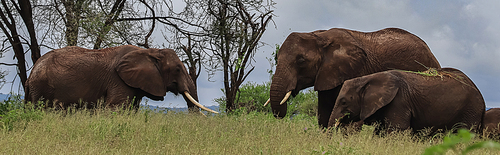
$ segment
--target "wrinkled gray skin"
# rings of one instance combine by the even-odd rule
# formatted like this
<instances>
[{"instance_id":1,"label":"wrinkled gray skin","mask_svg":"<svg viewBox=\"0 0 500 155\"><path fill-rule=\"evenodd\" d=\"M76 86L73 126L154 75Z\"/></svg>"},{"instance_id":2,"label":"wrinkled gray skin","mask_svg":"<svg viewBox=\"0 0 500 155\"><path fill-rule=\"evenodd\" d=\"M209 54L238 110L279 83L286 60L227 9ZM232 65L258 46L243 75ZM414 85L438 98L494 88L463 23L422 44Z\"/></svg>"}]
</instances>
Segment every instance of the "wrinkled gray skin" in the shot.
<instances>
[{"instance_id":1,"label":"wrinkled gray skin","mask_svg":"<svg viewBox=\"0 0 500 155\"><path fill-rule=\"evenodd\" d=\"M313 86L315 91L318 91L318 122L320 126L327 127L331 112L334 106L335 101L344 81L356 77L391 69L396 69L416 71L424 71L427 69L422 65L435 68L440 68L440 65L424 41L418 37L404 30L395 28L390 28L368 33L336 28L328 30L320 30L308 33L291 33L284 42L277 55L278 59L276 71L273 77L270 92L270 101L273 112L276 118L281 118L285 116L287 111L287 104L280 105L280 102L284 97L287 92L292 91L293 97L301 90Z\"/></svg>"},{"instance_id":2,"label":"wrinkled gray skin","mask_svg":"<svg viewBox=\"0 0 500 155\"><path fill-rule=\"evenodd\" d=\"M173 50L169 49L144 49L130 45L120 46L97 50L91 50L78 47L67 47L51 51L44 55L36 62L26 83L26 99L33 102L38 100L49 101L45 107L54 107L57 109L64 109L70 106L94 108L98 99L104 99L106 106L112 108L117 108L124 104L131 103L137 110L141 99L145 96L154 100L162 100L168 90L176 94L187 91L197 101L197 91L183 64ZM188 107L192 110L199 110L197 107L182 94L186 100ZM84 104L73 104L75 103L86 103Z\"/></svg>"},{"instance_id":3,"label":"wrinkled gray skin","mask_svg":"<svg viewBox=\"0 0 500 155\"><path fill-rule=\"evenodd\" d=\"M338 120L340 128L353 122L363 122L366 124L371 125L376 122L380 123L379 127L374 131L377 133L386 129L389 133L395 130L399 131L409 129L414 133L425 128L432 128L430 133L440 130L447 130L459 128L471 129L477 131L480 127L485 111L485 104L482 95L473 82L463 73L457 69L449 68L443 68L437 71L442 76L431 76L408 72L395 70L380 72L352 79L345 81L334 106L329 122L329 127L334 127Z\"/></svg>"}]
</instances>

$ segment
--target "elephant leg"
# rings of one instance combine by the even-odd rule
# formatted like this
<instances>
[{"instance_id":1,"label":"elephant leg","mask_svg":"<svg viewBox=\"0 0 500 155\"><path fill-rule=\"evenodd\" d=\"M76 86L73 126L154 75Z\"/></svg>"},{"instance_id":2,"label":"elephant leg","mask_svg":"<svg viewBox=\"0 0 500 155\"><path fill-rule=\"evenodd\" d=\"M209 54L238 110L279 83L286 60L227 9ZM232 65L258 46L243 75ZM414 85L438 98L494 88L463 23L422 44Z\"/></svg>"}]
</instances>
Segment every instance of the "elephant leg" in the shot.
<instances>
[{"instance_id":1,"label":"elephant leg","mask_svg":"<svg viewBox=\"0 0 500 155\"><path fill-rule=\"evenodd\" d=\"M134 98L132 106L134 106L132 108L137 112L139 110L140 106L140 102L141 102L143 97L139 96L135 96L135 98Z\"/></svg>"},{"instance_id":2,"label":"elephant leg","mask_svg":"<svg viewBox=\"0 0 500 155\"><path fill-rule=\"evenodd\" d=\"M327 128L328 126L329 120L338 95L342 86L341 84L333 89L324 91L318 91L318 123L320 127Z\"/></svg>"},{"instance_id":3,"label":"elephant leg","mask_svg":"<svg viewBox=\"0 0 500 155\"><path fill-rule=\"evenodd\" d=\"M120 108L125 109L135 103L131 103L135 101L131 100L135 97L131 96L132 97L124 96L119 97L115 96L112 96L110 95L106 98L105 103L105 107L111 109L112 111L116 111L120 109Z\"/></svg>"},{"instance_id":4,"label":"elephant leg","mask_svg":"<svg viewBox=\"0 0 500 155\"><path fill-rule=\"evenodd\" d=\"M136 96L135 90L126 88L120 88L122 89L117 89L109 91L108 92L105 98L105 106L113 110L117 110L120 108L125 109L131 107L129 106L134 106L139 104L141 99L142 99L142 96Z\"/></svg>"},{"instance_id":5,"label":"elephant leg","mask_svg":"<svg viewBox=\"0 0 500 155\"><path fill-rule=\"evenodd\" d=\"M400 115L390 116L386 116L384 120L382 121L385 123L383 123L386 135L387 134L389 134L395 131L402 131L410 129L411 126L410 117L402 114L398 114Z\"/></svg>"}]
</instances>

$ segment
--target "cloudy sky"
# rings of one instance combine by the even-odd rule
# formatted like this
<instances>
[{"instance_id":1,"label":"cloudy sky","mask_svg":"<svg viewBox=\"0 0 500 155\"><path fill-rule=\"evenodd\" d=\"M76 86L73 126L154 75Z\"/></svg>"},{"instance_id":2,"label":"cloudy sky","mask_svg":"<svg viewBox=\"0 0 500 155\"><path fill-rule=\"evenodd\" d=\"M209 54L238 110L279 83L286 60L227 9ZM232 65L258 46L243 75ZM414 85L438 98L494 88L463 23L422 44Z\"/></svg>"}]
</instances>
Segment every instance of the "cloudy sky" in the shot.
<instances>
[{"instance_id":1,"label":"cloudy sky","mask_svg":"<svg viewBox=\"0 0 500 155\"><path fill-rule=\"evenodd\" d=\"M500 107L500 83L498 79L500 75L500 9L500 1L496 0L442 0L438 1L432 0L345 0L315 0L311 1L297 0L276 0L275 10L274 25L270 25L261 40L269 45L259 49L256 55L254 64L256 68L249 76L247 80L259 83L263 83L271 79L267 71L271 67L266 58L271 56L275 44L281 44L291 32L310 32L316 30L324 30L336 27L368 32L390 27L402 28L422 38L428 45L440 63L442 67L453 67L461 70L473 80L482 93L488 107ZM223 96L220 88L223 88L222 73L213 78L214 82L207 82L207 72L203 72L198 81L198 92L201 104L208 105L217 105L212 99ZM187 105L180 96L176 97L172 94L168 94L163 102L157 102L149 101L148 104L167 106L183 107ZM5 85L0 91L0 93L7 93L11 90L10 85ZM12 77L15 71L10 71ZM5 70L6 66L0 69Z\"/></svg>"}]
</instances>

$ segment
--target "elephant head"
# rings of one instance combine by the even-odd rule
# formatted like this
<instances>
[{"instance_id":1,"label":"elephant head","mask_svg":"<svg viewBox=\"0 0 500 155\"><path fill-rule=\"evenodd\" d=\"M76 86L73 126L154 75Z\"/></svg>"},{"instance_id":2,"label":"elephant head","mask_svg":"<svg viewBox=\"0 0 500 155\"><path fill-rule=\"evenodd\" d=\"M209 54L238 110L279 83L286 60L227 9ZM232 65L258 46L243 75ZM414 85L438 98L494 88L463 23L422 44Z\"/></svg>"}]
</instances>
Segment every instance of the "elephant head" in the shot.
<instances>
[{"instance_id":1,"label":"elephant head","mask_svg":"<svg viewBox=\"0 0 500 155\"><path fill-rule=\"evenodd\" d=\"M290 94L295 95L302 89L313 86L316 91L320 91L332 89L342 84L343 81L360 75L366 72L365 65L368 61L366 53L357 45L355 40L342 32L332 35L330 31L317 31L310 33L293 33L288 36L277 54L278 60L275 74L273 77L270 92L270 101L273 112L277 117L285 117L288 105L284 104Z\"/></svg>"},{"instance_id":2,"label":"elephant head","mask_svg":"<svg viewBox=\"0 0 500 155\"><path fill-rule=\"evenodd\" d=\"M329 121L328 127L337 127L354 122L364 121L378 110L387 105L395 98L399 90L397 77L385 72L380 72L383 74L373 74L348 80L345 81L338 96Z\"/></svg>"},{"instance_id":3,"label":"elephant head","mask_svg":"<svg viewBox=\"0 0 500 155\"><path fill-rule=\"evenodd\" d=\"M116 70L120 78L129 86L135 88L142 90L147 93L144 95L154 100L163 100L163 96L165 96L167 91L169 91L177 95L181 92L189 108L191 109L195 108L195 105L205 110L216 113L218 113L203 106L197 102L198 98L196 87L194 83L188 74L183 64L173 50L169 49L138 49L125 54L119 61Z\"/></svg>"}]
</instances>

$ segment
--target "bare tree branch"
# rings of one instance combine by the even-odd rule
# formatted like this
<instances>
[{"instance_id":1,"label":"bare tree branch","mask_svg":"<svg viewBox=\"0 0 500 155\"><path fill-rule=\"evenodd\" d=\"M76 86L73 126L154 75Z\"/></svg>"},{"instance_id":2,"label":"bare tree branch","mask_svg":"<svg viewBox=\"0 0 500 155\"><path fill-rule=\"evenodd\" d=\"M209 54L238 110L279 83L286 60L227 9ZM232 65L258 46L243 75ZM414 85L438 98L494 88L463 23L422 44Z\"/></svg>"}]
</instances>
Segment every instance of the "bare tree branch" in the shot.
<instances>
[{"instance_id":1,"label":"bare tree branch","mask_svg":"<svg viewBox=\"0 0 500 155\"><path fill-rule=\"evenodd\" d=\"M149 38L152 34L154 30L156 21L154 18L155 18L155 12L153 8L148 4L144 1L146 0L140 0L140 2L142 2L151 12L153 17L152 21L152 25L150 30L148 34L145 36L144 43L138 43L139 46L142 46L146 48L149 48L148 38L149 40Z\"/></svg>"},{"instance_id":2,"label":"bare tree branch","mask_svg":"<svg viewBox=\"0 0 500 155\"><path fill-rule=\"evenodd\" d=\"M15 64L5 63L0 62L0 65L13 66L17 66L19 64Z\"/></svg>"}]
</instances>

